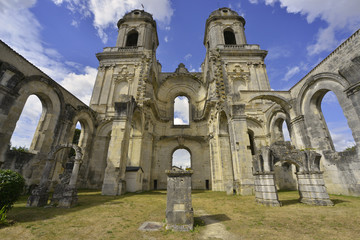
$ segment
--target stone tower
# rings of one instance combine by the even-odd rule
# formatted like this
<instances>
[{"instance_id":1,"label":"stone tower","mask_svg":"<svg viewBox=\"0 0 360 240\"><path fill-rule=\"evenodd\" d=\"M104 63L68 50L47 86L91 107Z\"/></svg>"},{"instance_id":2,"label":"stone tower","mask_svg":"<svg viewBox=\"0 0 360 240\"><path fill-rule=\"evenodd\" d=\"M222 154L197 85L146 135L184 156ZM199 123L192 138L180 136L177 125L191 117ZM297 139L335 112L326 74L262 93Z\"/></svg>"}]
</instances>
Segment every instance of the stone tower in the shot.
<instances>
[{"instance_id":1,"label":"stone tower","mask_svg":"<svg viewBox=\"0 0 360 240\"><path fill-rule=\"evenodd\" d=\"M106 156L107 160L106 172L103 185L103 194L122 194L125 190L125 176L126 166L141 166L140 152L135 151L133 156L128 154L129 144L133 144L141 147L144 134L141 134L142 130L143 114L137 111L137 119L133 119L133 115L136 107L141 108L145 99L153 96L152 87L152 79L155 78L155 73L159 72L161 65L157 63L155 56L155 52L158 45L158 39L156 27L156 23L150 14L141 10L134 10L126 15L118 21L118 25L119 31L116 46L105 48L102 53L97 54L100 64L99 69L92 96L90 106L100 114L102 121L111 121L111 136L106 136L111 138L108 144L108 151ZM103 143L99 142L102 146L106 148Z\"/></svg>"}]
</instances>

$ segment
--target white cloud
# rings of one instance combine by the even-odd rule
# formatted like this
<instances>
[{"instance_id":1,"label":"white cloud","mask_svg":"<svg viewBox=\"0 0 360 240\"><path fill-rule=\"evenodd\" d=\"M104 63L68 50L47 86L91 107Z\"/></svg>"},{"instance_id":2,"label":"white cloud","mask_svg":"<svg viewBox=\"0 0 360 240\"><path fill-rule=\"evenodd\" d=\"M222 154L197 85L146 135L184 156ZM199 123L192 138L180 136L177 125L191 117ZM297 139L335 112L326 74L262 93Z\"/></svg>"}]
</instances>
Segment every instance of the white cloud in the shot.
<instances>
[{"instance_id":1,"label":"white cloud","mask_svg":"<svg viewBox=\"0 0 360 240\"><path fill-rule=\"evenodd\" d=\"M173 154L172 165L174 166L181 167L184 169L188 167L191 167L191 156L189 152L187 150L183 149L177 149Z\"/></svg>"},{"instance_id":2,"label":"white cloud","mask_svg":"<svg viewBox=\"0 0 360 240\"><path fill-rule=\"evenodd\" d=\"M329 0L325 1L321 0L265 0L265 4L273 6L275 2L279 2L281 7L286 9L288 13L300 14L306 16L308 23L312 23L317 18L318 18L324 21L328 24L326 28L319 29L316 38L316 42L308 46L307 50L309 55L313 55L318 54L326 50L332 50L339 44L341 39L336 39L336 33L342 31L355 32L360 26L360 0L348 0L344 1L334 0ZM256 3L259 1L252 0L248 0L252 3Z\"/></svg>"},{"instance_id":3,"label":"white cloud","mask_svg":"<svg viewBox=\"0 0 360 240\"><path fill-rule=\"evenodd\" d=\"M300 68L298 66L294 66L296 67L288 68L288 70L283 79L283 81L289 81L289 79L290 79L296 74L300 72Z\"/></svg>"},{"instance_id":4,"label":"white cloud","mask_svg":"<svg viewBox=\"0 0 360 240\"><path fill-rule=\"evenodd\" d=\"M189 105L188 100L187 98L183 96L178 96L180 97L175 98L174 105L174 124L177 125L185 125L189 124Z\"/></svg>"},{"instance_id":5,"label":"white cloud","mask_svg":"<svg viewBox=\"0 0 360 240\"><path fill-rule=\"evenodd\" d=\"M87 104L89 104L93 88L97 73L97 69L90 67L86 66L84 71L86 73L82 74L69 73L60 84L69 91L76 96L82 101Z\"/></svg>"},{"instance_id":6,"label":"white cloud","mask_svg":"<svg viewBox=\"0 0 360 240\"><path fill-rule=\"evenodd\" d=\"M12 146L20 146L29 148L34 134L42 112L42 105L40 99L34 95L31 95L27 100L24 107L21 115L16 125L14 132L10 141L12 144Z\"/></svg>"},{"instance_id":7,"label":"white cloud","mask_svg":"<svg viewBox=\"0 0 360 240\"><path fill-rule=\"evenodd\" d=\"M168 40L168 36L166 36L165 35L164 40L166 43L170 40Z\"/></svg>"},{"instance_id":8,"label":"white cloud","mask_svg":"<svg viewBox=\"0 0 360 240\"><path fill-rule=\"evenodd\" d=\"M286 141L291 141L290 135L285 121L283 123L282 130L285 142Z\"/></svg>"},{"instance_id":9,"label":"white cloud","mask_svg":"<svg viewBox=\"0 0 360 240\"><path fill-rule=\"evenodd\" d=\"M184 58L187 62L192 56L193 55L189 53L185 55Z\"/></svg>"},{"instance_id":10,"label":"white cloud","mask_svg":"<svg viewBox=\"0 0 360 240\"><path fill-rule=\"evenodd\" d=\"M155 20L157 20L158 24L166 29L168 25L173 14L173 10L169 0L126 0L122 1L116 0L91 0L87 1L83 0L53 0L54 3L59 6L65 3L67 8L71 11L80 13L82 16L86 17L93 16L93 26L97 29L99 37L101 38L104 43L106 43L108 38L107 34L105 30L111 27L115 27L117 22L125 13L130 11L134 9L142 9L142 5L144 6L144 10L152 14Z\"/></svg>"}]
</instances>

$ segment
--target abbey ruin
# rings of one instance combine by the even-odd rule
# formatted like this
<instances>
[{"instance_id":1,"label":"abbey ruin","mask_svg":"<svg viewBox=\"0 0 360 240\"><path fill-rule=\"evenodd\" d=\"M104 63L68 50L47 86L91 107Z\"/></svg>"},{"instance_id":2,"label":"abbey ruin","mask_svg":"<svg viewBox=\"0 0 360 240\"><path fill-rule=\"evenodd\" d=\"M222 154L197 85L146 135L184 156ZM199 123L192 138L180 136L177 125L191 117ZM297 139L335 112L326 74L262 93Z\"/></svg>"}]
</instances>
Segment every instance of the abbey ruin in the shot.
<instances>
[{"instance_id":1,"label":"abbey ruin","mask_svg":"<svg viewBox=\"0 0 360 240\"><path fill-rule=\"evenodd\" d=\"M16 170L24 176L29 188L39 185L41 179L54 187L60 181L59 177L68 161L69 149L60 147L72 143L76 122L80 122L82 129L79 143L82 153L76 184L80 188L101 189L103 195L118 195L130 192L167 188L167 176L165 171L172 168L172 155L176 149L186 149L191 155L192 189L206 189L244 195L255 195L254 183L260 173L269 172L274 173L277 189L298 189L296 173L307 168L306 174L321 174L328 193L360 196L360 29L356 32L313 69L288 91L271 90L264 62L267 52L258 45L247 43L244 30L245 19L229 8L220 8L210 14L205 26L204 43L206 54L200 72L189 72L182 63L174 72L162 72L161 65L156 58L156 50L159 45L156 24L151 15L143 10L132 11L119 20L116 46L103 48L103 52L95 54L99 61L98 73L89 107L5 44L0 41L0 167ZM321 99L329 90L336 94L356 143L355 152L336 152L321 110ZM15 153L9 149L10 140L25 103L29 95L35 95L42 101L43 111L32 142L29 153ZM278 161L270 164L272 169L257 165L260 153L267 154L265 149L284 140L282 129L283 121L287 124L291 138L291 145L295 147L298 155L307 150L315 151L303 157L312 156L315 162ZM179 96L187 97L189 105L189 124L181 125L174 124L174 99Z\"/></svg>"}]
</instances>

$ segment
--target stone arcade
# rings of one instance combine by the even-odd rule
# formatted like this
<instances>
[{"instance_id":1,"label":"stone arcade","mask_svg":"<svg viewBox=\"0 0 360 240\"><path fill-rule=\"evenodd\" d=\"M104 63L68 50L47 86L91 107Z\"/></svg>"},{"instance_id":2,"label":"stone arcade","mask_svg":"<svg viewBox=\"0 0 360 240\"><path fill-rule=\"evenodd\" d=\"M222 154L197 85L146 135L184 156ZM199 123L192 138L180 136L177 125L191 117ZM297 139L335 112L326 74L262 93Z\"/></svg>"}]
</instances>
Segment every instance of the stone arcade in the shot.
<instances>
[{"instance_id":1,"label":"stone arcade","mask_svg":"<svg viewBox=\"0 0 360 240\"><path fill-rule=\"evenodd\" d=\"M206 53L201 72L190 73L182 63L174 72L161 72L161 65L156 59L156 50L159 44L155 22L150 14L141 10L135 10L125 15L118 23L119 30L116 46L106 48L96 55L100 63L89 108L80 101L4 43L0 41L0 167L18 170L25 178L29 188L43 183L52 188L60 181L59 176L68 161L68 150L61 150L55 154L54 150L63 144L71 144L76 123L80 121L82 128L79 145L82 151L82 163L76 174L78 187L84 188L101 189L104 195L119 195L129 191L167 189L167 176L164 171L171 169L173 151L184 148L190 152L193 174L191 178L192 189L208 189L246 195L255 194L254 183L260 173L275 177L277 188L297 189L294 163L279 159L267 173L260 169L253 169L253 160L259 159L258 153L265 154L263 149L283 140L282 125L285 120L289 129L292 145L298 150L313 149L321 160L316 171L321 174L328 193L360 196L360 30L356 32L313 69L288 91L271 91L264 61L268 51L260 49L259 45L247 43L244 31L245 19L229 8L220 8L210 14L205 26L204 43ZM327 91L335 92L356 142L356 151L345 153L336 152L321 111L321 100ZM42 102L43 110L29 153L16 154L9 149L9 142L27 98L34 93ZM189 125L174 125L174 98L185 95L189 103ZM126 177L130 173L125 169L137 169L130 174L138 177ZM47 159L50 152L54 153L53 159Z\"/></svg>"}]
</instances>

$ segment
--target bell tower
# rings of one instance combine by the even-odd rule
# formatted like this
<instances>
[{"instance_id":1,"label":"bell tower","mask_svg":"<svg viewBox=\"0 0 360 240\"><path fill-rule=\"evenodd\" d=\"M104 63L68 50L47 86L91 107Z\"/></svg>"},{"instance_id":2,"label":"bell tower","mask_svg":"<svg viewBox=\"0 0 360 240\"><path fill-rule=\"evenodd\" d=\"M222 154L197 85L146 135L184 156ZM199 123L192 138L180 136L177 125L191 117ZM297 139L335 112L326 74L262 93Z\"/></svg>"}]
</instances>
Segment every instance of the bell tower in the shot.
<instances>
[{"instance_id":1,"label":"bell tower","mask_svg":"<svg viewBox=\"0 0 360 240\"><path fill-rule=\"evenodd\" d=\"M156 78L156 73L161 71L161 65L157 63L156 56L156 50L159 44L155 21L153 20L152 15L142 10L133 10L120 19L117 24L118 28L118 35L115 47L105 47L101 53L96 54L99 61L99 68L90 103L90 106L104 117L113 117L115 113L114 107L114 103L119 101L122 95L127 95L134 98L140 104L146 95L150 95L152 91L152 78Z\"/></svg>"},{"instance_id":2,"label":"bell tower","mask_svg":"<svg viewBox=\"0 0 360 240\"><path fill-rule=\"evenodd\" d=\"M97 111L99 117L107 126L111 132L108 138L107 166L105 172L102 188L102 193L106 195L118 195L123 194L126 190L126 168L128 163L136 167L142 166L141 157L144 153L140 152L147 147L142 147L142 140L144 135L148 136L142 124L145 118L145 111L141 111L143 105L145 101L153 96L154 87L158 78L158 73L161 72L161 66L156 59L156 50L159 44L156 27L156 22L153 20L152 15L142 10L133 10L120 19L117 24L119 30L116 45L115 47L107 47L100 53L96 55L99 61L99 68L90 104L91 108ZM144 168L147 172L144 177L148 182L150 168Z\"/></svg>"},{"instance_id":3,"label":"bell tower","mask_svg":"<svg viewBox=\"0 0 360 240\"><path fill-rule=\"evenodd\" d=\"M216 49L220 45L242 45L247 44L244 29L245 23L245 19L234 11L228 8L221 8L213 12L212 12L206 22L204 41L204 45L206 46L207 50Z\"/></svg>"},{"instance_id":4,"label":"bell tower","mask_svg":"<svg viewBox=\"0 0 360 240\"><path fill-rule=\"evenodd\" d=\"M205 31L204 42L207 52L204 64L204 70L207 79L214 80L217 84L211 88L217 91L210 96L224 99L240 95L240 91L245 90L270 90L270 87L265 67L264 60L268 52L260 49L259 45L255 44L248 44L245 35L245 19L236 12L228 8L221 8L212 12L206 22Z\"/></svg>"},{"instance_id":5,"label":"bell tower","mask_svg":"<svg viewBox=\"0 0 360 240\"><path fill-rule=\"evenodd\" d=\"M155 51L159 44L158 39L156 28L156 23L150 14L142 10L133 10L118 21L117 25L119 30L116 45L116 47L126 48L130 48L132 47L140 49L152 50Z\"/></svg>"}]
</instances>

